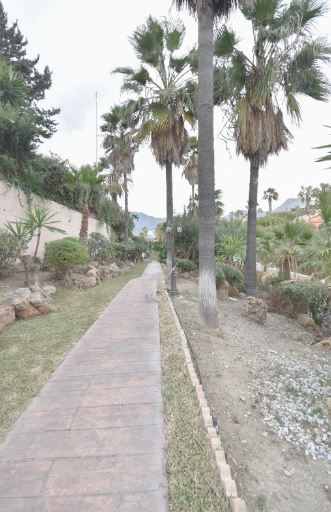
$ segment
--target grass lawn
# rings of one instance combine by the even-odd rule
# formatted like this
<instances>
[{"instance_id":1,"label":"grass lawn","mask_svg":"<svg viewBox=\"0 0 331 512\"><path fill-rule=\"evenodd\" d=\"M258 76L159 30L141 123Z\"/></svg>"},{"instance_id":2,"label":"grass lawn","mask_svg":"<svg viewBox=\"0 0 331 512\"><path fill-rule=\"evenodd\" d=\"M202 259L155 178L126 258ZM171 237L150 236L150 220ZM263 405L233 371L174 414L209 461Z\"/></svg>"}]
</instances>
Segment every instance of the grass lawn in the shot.
<instances>
[{"instance_id":1,"label":"grass lawn","mask_svg":"<svg viewBox=\"0 0 331 512\"><path fill-rule=\"evenodd\" d=\"M164 406L166 471L168 484L169 507L171 512L230 512L230 507L228 500L223 496L217 468L202 419L200 415L198 402L188 374L178 332L164 292L159 293L160 299L159 307L162 354L162 387Z\"/></svg>"},{"instance_id":2,"label":"grass lawn","mask_svg":"<svg viewBox=\"0 0 331 512\"><path fill-rule=\"evenodd\" d=\"M0 336L0 438L7 432L9 428L30 401L40 390L74 344L96 319L112 299L129 280L135 277L139 277L146 267L146 263L138 263L131 271L115 278L103 281L100 285L87 290L71 289L59 289L53 298L58 308L56 312L41 316L25 321L18 321L6 328Z\"/></svg>"}]
</instances>

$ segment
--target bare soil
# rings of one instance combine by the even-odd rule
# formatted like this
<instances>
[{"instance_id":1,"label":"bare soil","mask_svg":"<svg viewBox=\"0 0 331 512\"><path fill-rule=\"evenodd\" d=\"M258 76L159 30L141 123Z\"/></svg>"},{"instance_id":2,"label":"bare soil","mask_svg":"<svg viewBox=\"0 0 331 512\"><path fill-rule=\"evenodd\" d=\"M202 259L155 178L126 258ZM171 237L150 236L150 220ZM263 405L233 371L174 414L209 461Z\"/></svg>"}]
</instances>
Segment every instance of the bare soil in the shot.
<instances>
[{"instance_id":1,"label":"bare soil","mask_svg":"<svg viewBox=\"0 0 331 512\"><path fill-rule=\"evenodd\" d=\"M280 315L269 313L266 325L260 325L246 318L244 302L229 300L219 302L221 327L218 331L201 330L197 320L197 281L182 279L179 284L181 295L174 303L196 358L202 381L212 412L218 419L221 438L241 494L246 501L249 512L329 512L331 507L330 423L331 353L311 346L313 335L302 329L295 321Z\"/></svg>"}]
</instances>

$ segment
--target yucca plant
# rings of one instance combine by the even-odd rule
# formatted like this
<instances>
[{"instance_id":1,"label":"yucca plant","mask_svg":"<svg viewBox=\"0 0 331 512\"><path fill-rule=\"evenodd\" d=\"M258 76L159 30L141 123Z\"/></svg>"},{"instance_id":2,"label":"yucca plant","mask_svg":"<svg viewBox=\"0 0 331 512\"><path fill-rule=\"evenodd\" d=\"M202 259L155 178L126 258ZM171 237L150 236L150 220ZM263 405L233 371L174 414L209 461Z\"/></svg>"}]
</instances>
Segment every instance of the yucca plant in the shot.
<instances>
[{"instance_id":1,"label":"yucca plant","mask_svg":"<svg viewBox=\"0 0 331 512\"><path fill-rule=\"evenodd\" d=\"M51 214L47 208L42 206L36 206L32 209L29 209L26 214L24 221L26 228L32 235L36 234L36 244L34 254L34 258L38 257L37 256L40 243L41 234L42 228L53 233L66 234L66 231L53 225L61 222L53 219L56 215L55 213Z\"/></svg>"},{"instance_id":2,"label":"yucca plant","mask_svg":"<svg viewBox=\"0 0 331 512\"><path fill-rule=\"evenodd\" d=\"M300 95L305 95L319 101L326 101L330 90L328 81L321 68L322 64L330 61L331 49L324 37L313 35L313 28L321 16L326 12L327 6L325 1L313 0L293 0L287 4L281 0L258 0L250 2L240 2L240 8L242 13L251 24L253 35L254 45L248 55L239 48L238 38L232 30L224 27L217 33L215 44L215 52L218 59L218 68L216 72L223 87L225 81L238 153L242 154L250 163L250 176L247 231L247 244L245 274L246 289L248 294L256 295L256 216L259 170L267 163L269 156L278 154L281 150L286 149L292 136L286 125L280 105L285 101L286 111L297 124L301 121L301 111L298 99Z\"/></svg>"}]
</instances>

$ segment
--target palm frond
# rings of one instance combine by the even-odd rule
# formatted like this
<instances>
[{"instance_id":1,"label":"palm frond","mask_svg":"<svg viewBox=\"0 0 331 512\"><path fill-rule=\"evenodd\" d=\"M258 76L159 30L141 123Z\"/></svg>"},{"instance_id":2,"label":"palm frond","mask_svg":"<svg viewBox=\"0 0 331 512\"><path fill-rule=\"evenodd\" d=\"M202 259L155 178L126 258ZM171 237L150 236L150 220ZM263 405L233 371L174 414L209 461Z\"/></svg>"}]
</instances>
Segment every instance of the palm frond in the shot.
<instances>
[{"instance_id":1,"label":"palm frond","mask_svg":"<svg viewBox=\"0 0 331 512\"><path fill-rule=\"evenodd\" d=\"M160 61L164 46L164 30L161 23L151 16L150 16L144 25L140 25L134 32L131 38L129 38L139 60L157 68Z\"/></svg>"},{"instance_id":2,"label":"palm frond","mask_svg":"<svg viewBox=\"0 0 331 512\"><path fill-rule=\"evenodd\" d=\"M227 57L232 55L236 46L238 41L234 32L224 25L223 27L216 32L214 40L214 54L218 57Z\"/></svg>"}]
</instances>

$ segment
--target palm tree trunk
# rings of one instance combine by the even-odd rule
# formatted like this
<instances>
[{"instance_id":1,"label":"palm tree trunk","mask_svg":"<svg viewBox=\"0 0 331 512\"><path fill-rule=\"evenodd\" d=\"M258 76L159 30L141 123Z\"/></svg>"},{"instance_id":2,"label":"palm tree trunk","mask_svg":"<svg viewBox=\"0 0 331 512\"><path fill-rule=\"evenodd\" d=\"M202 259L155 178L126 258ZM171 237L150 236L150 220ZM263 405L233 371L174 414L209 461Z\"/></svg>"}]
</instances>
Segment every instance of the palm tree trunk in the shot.
<instances>
[{"instance_id":1,"label":"palm tree trunk","mask_svg":"<svg viewBox=\"0 0 331 512\"><path fill-rule=\"evenodd\" d=\"M111 197L113 202L117 204L117 194L115 193L111 193Z\"/></svg>"},{"instance_id":2,"label":"palm tree trunk","mask_svg":"<svg viewBox=\"0 0 331 512\"><path fill-rule=\"evenodd\" d=\"M88 202L85 202L83 209L81 221L81 226L80 230L79 237L82 241L86 241L88 236L88 231L89 211L89 206Z\"/></svg>"},{"instance_id":3,"label":"palm tree trunk","mask_svg":"<svg viewBox=\"0 0 331 512\"><path fill-rule=\"evenodd\" d=\"M173 215L173 197L172 174L172 164L167 162L166 167L166 181L167 199L166 197L167 205L167 227L166 231L167 251L167 274L170 280L171 272L174 266L174 238Z\"/></svg>"},{"instance_id":4,"label":"palm tree trunk","mask_svg":"<svg viewBox=\"0 0 331 512\"><path fill-rule=\"evenodd\" d=\"M269 209L269 213L272 213L272 198L270 198L268 199Z\"/></svg>"},{"instance_id":5,"label":"palm tree trunk","mask_svg":"<svg viewBox=\"0 0 331 512\"><path fill-rule=\"evenodd\" d=\"M246 294L250 296L256 296L257 287L256 270L256 218L257 202L258 186L259 166L251 162L250 171L249 196L248 207L247 234L246 260L245 265L245 278Z\"/></svg>"},{"instance_id":6,"label":"palm tree trunk","mask_svg":"<svg viewBox=\"0 0 331 512\"><path fill-rule=\"evenodd\" d=\"M195 187L193 183L191 187L192 187L192 204L194 204L195 189Z\"/></svg>"},{"instance_id":7,"label":"palm tree trunk","mask_svg":"<svg viewBox=\"0 0 331 512\"><path fill-rule=\"evenodd\" d=\"M127 173L125 172L123 173L124 179L124 184L123 182L124 190L125 207L124 210L124 227L123 240L126 246L128 242L128 225L129 221L128 200L128 190ZM124 259L126 262L127 258L127 251L125 248L124 255Z\"/></svg>"},{"instance_id":8,"label":"palm tree trunk","mask_svg":"<svg viewBox=\"0 0 331 512\"><path fill-rule=\"evenodd\" d=\"M37 256L40 242L41 234L41 229L39 226L37 236L37 241L34 253L34 258L38 257Z\"/></svg>"},{"instance_id":9,"label":"palm tree trunk","mask_svg":"<svg viewBox=\"0 0 331 512\"><path fill-rule=\"evenodd\" d=\"M198 108L199 130L198 136L199 144L198 178L199 194L199 313L200 321L203 326L213 328L219 326L216 288L215 269L215 226L214 183L215 179L214 172L214 145L213 122L213 15L211 2L204 2L199 5L198 18Z\"/></svg>"}]
</instances>

